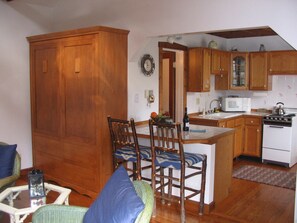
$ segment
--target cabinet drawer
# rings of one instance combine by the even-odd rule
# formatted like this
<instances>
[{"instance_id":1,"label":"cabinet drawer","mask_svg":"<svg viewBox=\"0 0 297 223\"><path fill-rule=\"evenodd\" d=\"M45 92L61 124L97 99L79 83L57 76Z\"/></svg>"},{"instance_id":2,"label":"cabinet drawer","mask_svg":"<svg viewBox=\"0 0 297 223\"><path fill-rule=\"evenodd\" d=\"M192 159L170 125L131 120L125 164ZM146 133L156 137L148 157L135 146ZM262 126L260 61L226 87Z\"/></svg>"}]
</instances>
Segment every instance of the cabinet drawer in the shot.
<instances>
[{"instance_id":1,"label":"cabinet drawer","mask_svg":"<svg viewBox=\"0 0 297 223\"><path fill-rule=\"evenodd\" d=\"M222 127L225 128L226 126L226 122L224 121L219 121L217 125L218 127Z\"/></svg>"},{"instance_id":2,"label":"cabinet drawer","mask_svg":"<svg viewBox=\"0 0 297 223\"><path fill-rule=\"evenodd\" d=\"M235 126L240 126L244 125L244 118L239 118L235 119Z\"/></svg>"},{"instance_id":3,"label":"cabinet drawer","mask_svg":"<svg viewBox=\"0 0 297 223\"><path fill-rule=\"evenodd\" d=\"M245 118L245 124L250 125L260 125L261 123L261 118L250 117L246 117L248 118Z\"/></svg>"}]
</instances>

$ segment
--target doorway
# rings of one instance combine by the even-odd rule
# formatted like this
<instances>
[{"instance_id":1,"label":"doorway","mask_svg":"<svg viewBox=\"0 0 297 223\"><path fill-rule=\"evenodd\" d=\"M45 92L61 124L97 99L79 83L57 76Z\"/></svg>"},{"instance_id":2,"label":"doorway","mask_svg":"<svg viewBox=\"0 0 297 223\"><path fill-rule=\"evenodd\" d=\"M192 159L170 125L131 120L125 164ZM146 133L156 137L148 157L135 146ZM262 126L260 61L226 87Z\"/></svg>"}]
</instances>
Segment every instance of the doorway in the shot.
<instances>
[{"instance_id":1,"label":"doorway","mask_svg":"<svg viewBox=\"0 0 297 223\"><path fill-rule=\"evenodd\" d=\"M174 43L172 44L165 42L159 42L159 98L160 96L159 105L159 113L162 113L168 111L172 119L176 122L182 122L184 107L186 107L186 103L187 69L188 59L187 54L188 48L182 45Z\"/></svg>"},{"instance_id":2,"label":"doorway","mask_svg":"<svg viewBox=\"0 0 297 223\"><path fill-rule=\"evenodd\" d=\"M175 52L171 51L163 51L162 54L162 71L163 78L161 79L165 80L162 83L163 94L161 98L162 102L163 112L168 111L174 122L176 118L176 107L175 109L176 101L176 74L175 70L176 60L176 56Z\"/></svg>"}]
</instances>

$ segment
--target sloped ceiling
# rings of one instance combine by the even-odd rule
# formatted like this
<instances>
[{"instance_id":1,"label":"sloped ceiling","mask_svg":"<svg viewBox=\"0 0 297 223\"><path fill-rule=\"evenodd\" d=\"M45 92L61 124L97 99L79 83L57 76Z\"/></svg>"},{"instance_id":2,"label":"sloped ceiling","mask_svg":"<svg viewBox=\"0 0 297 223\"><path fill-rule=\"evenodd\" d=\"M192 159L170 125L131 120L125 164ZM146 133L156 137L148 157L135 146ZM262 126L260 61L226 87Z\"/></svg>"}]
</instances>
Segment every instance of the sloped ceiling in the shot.
<instances>
[{"instance_id":1,"label":"sloped ceiling","mask_svg":"<svg viewBox=\"0 0 297 223\"><path fill-rule=\"evenodd\" d=\"M98 25L111 26L130 30L129 38L129 42L135 45L129 46L131 51L136 51L139 46L145 44L145 38L157 36L192 33L211 33L214 35L223 35L230 34L236 30L236 35L252 35L261 36L264 32L256 32L255 29L270 28L293 47L297 48L297 16L296 12L297 6L297 1L287 0L280 1L262 0L241 1L235 0L229 0L227 5L226 1L218 0L187 0L183 1L175 0L150 1L132 0L24 0L14 0L7 3L14 7L26 4L26 14L31 17L29 7L36 9L36 6L50 9L52 12L47 14L39 13L52 23L52 31L58 31L69 29ZM31 11L36 14L36 10ZM17 9L21 12L20 8Z\"/></svg>"}]
</instances>

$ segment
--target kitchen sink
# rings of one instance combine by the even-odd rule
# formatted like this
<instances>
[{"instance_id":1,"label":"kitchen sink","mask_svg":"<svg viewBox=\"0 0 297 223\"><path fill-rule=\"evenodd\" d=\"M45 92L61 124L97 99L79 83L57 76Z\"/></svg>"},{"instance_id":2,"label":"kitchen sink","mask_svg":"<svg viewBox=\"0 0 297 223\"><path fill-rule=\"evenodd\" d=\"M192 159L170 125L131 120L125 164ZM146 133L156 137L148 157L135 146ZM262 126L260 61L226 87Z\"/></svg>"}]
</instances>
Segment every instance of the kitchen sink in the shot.
<instances>
[{"instance_id":1,"label":"kitchen sink","mask_svg":"<svg viewBox=\"0 0 297 223\"><path fill-rule=\"evenodd\" d=\"M241 113L230 113L220 112L218 113L214 113L203 115L201 115L199 116L205 118L210 119L218 119L229 118L237 116L243 114Z\"/></svg>"}]
</instances>

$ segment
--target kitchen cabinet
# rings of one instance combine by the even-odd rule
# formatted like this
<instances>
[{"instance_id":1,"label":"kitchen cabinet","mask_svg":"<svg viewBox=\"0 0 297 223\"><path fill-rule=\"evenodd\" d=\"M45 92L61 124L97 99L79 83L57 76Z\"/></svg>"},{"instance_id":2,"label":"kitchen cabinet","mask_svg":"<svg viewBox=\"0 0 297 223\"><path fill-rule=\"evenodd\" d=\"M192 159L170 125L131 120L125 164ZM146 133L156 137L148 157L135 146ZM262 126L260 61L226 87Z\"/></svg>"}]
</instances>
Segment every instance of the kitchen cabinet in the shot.
<instances>
[{"instance_id":1,"label":"kitchen cabinet","mask_svg":"<svg viewBox=\"0 0 297 223\"><path fill-rule=\"evenodd\" d=\"M30 44L30 71L31 93L31 107L33 158L33 167L44 171L46 179L54 181L61 185L72 188L81 193L95 198L101 190L113 172L112 163L112 151L107 121L107 115L127 119L127 39L128 31L104 27L92 27L82 29L27 37Z\"/></svg>"},{"instance_id":2,"label":"kitchen cabinet","mask_svg":"<svg viewBox=\"0 0 297 223\"><path fill-rule=\"evenodd\" d=\"M231 55L231 63L230 82L230 89L235 90L247 90L248 88L248 79L249 75L248 68L248 53L242 52L232 52Z\"/></svg>"},{"instance_id":3,"label":"kitchen cabinet","mask_svg":"<svg viewBox=\"0 0 297 223\"><path fill-rule=\"evenodd\" d=\"M234 145L234 151L233 158L240 156L243 152L243 148L244 130L244 118L243 118L239 117L241 118L237 118L236 117L234 126L235 130Z\"/></svg>"},{"instance_id":4,"label":"kitchen cabinet","mask_svg":"<svg viewBox=\"0 0 297 223\"><path fill-rule=\"evenodd\" d=\"M263 90L268 91L266 90L271 90L272 86L272 77L268 72L268 57L267 52L251 52L249 55L249 89L252 90Z\"/></svg>"},{"instance_id":5,"label":"kitchen cabinet","mask_svg":"<svg viewBox=\"0 0 297 223\"><path fill-rule=\"evenodd\" d=\"M237 157L242 154L243 148L243 138L244 122L244 118L240 117L231 118L225 119L216 120L204 119L203 118L199 119L194 119L190 117L190 124L204 125L211 126L215 126L225 128L234 128L235 132L234 135L234 145L233 158Z\"/></svg>"},{"instance_id":6,"label":"kitchen cabinet","mask_svg":"<svg viewBox=\"0 0 297 223\"><path fill-rule=\"evenodd\" d=\"M220 127L232 128L235 130L234 137L234 145L233 158L237 157L242 154L243 148L243 137L244 123L244 119L240 117L236 118L227 119L226 121L219 120L218 125Z\"/></svg>"},{"instance_id":7,"label":"kitchen cabinet","mask_svg":"<svg viewBox=\"0 0 297 223\"><path fill-rule=\"evenodd\" d=\"M229 88L229 80L230 60L230 52L225 51L217 50L212 49L211 62L211 74L215 74L215 90L228 90Z\"/></svg>"},{"instance_id":8,"label":"kitchen cabinet","mask_svg":"<svg viewBox=\"0 0 297 223\"><path fill-rule=\"evenodd\" d=\"M269 69L269 74L273 75L274 74L297 74L297 51L291 51L272 51L268 53Z\"/></svg>"},{"instance_id":9,"label":"kitchen cabinet","mask_svg":"<svg viewBox=\"0 0 297 223\"><path fill-rule=\"evenodd\" d=\"M192 48L190 49L189 50L189 71L187 89L188 92L209 92L210 90L210 72L211 54L211 50L207 48Z\"/></svg>"},{"instance_id":10,"label":"kitchen cabinet","mask_svg":"<svg viewBox=\"0 0 297 223\"><path fill-rule=\"evenodd\" d=\"M237 117L229 118L217 119L209 119L201 117L201 118L194 117L190 114L190 124L205 125L210 126L214 126L226 128L232 128L235 130L234 135L234 145L233 158L237 157L241 155L245 155L259 157L261 156L262 128L262 116L245 115L241 115Z\"/></svg>"},{"instance_id":11,"label":"kitchen cabinet","mask_svg":"<svg viewBox=\"0 0 297 223\"><path fill-rule=\"evenodd\" d=\"M261 153L262 133L262 117L255 117L249 116L251 117L245 117L244 137L244 145L243 154L246 155L258 157L261 157Z\"/></svg>"}]
</instances>

